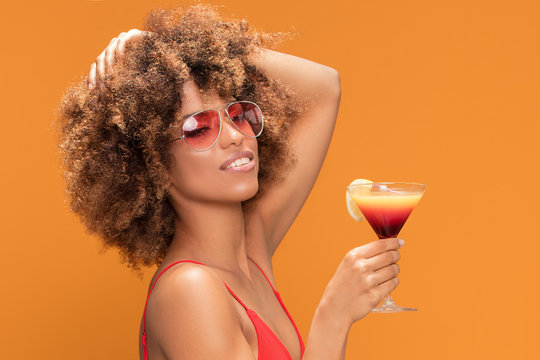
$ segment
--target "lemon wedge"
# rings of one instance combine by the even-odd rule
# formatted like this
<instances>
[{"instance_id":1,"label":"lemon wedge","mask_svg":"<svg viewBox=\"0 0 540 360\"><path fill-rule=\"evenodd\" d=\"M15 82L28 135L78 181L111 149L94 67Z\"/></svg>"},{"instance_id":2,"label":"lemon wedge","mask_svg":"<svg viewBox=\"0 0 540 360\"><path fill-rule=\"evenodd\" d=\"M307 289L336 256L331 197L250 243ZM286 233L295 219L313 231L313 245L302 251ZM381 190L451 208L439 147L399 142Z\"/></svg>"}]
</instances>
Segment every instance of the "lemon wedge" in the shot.
<instances>
[{"instance_id":1,"label":"lemon wedge","mask_svg":"<svg viewBox=\"0 0 540 360\"><path fill-rule=\"evenodd\" d=\"M359 222L364 220L365 217L354 201L352 199L347 189L346 191L346 201L347 209L350 215L354 220ZM372 181L364 179L354 179L350 184L350 185L361 184L368 184L372 183Z\"/></svg>"}]
</instances>

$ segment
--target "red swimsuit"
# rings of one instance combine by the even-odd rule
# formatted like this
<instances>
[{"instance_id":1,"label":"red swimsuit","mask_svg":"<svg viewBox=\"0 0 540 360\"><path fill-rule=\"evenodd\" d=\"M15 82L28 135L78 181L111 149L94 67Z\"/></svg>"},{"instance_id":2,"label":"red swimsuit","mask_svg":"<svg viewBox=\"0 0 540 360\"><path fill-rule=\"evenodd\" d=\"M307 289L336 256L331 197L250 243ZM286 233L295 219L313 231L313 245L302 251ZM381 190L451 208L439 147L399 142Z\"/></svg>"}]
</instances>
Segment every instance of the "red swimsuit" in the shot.
<instances>
[{"instance_id":1,"label":"red swimsuit","mask_svg":"<svg viewBox=\"0 0 540 360\"><path fill-rule=\"evenodd\" d=\"M292 359L287 349L278 337L254 311L248 308L232 290L224 283L231 295L243 306L246 311L248 316L252 322L256 331L258 342L258 360L292 360ZM142 342L144 354L144 359L148 360L146 339L145 322L145 315L148 299L157 281L162 274L171 267L176 264L184 262L189 262L207 266L204 264L196 261L188 260L182 260L174 263L168 266L158 275L150 289L146 302L143 315L143 329ZM303 355L305 348L300 334L297 327L282 301L280 295L274 288L260 267L255 263L270 285L274 293L291 322L296 331L300 343L301 357Z\"/></svg>"}]
</instances>

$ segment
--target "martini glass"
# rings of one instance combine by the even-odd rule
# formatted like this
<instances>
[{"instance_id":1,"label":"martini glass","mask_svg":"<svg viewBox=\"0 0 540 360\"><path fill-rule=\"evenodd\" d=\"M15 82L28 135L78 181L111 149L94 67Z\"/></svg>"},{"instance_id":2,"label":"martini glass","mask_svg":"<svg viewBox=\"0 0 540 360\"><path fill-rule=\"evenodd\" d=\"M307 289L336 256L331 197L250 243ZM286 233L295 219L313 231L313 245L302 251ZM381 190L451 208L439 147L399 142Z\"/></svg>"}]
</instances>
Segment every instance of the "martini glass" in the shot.
<instances>
[{"instance_id":1,"label":"martini glass","mask_svg":"<svg viewBox=\"0 0 540 360\"><path fill-rule=\"evenodd\" d=\"M351 197L375 232L379 239L397 237L404 224L424 193L425 185L421 184L400 182L375 182L371 183L353 184L348 186L347 189ZM373 312L383 312L388 313L406 311L415 311L418 309L399 306L393 300L390 293L385 298L384 303L372 309Z\"/></svg>"}]
</instances>

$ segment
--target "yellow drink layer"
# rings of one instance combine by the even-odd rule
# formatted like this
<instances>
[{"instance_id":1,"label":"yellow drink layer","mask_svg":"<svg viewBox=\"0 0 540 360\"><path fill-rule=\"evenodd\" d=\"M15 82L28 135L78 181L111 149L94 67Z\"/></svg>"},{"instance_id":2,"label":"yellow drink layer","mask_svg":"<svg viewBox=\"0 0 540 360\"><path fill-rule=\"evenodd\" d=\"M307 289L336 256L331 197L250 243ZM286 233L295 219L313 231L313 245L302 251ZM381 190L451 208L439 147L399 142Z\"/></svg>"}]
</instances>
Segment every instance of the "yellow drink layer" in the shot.
<instances>
[{"instance_id":1,"label":"yellow drink layer","mask_svg":"<svg viewBox=\"0 0 540 360\"><path fill-rule=\"evenodd\" d=\"M368 192L364 193L350 193L350 196L362 211L366 208L371 209L377 208L380 209L396 210L401 209L410 209L414 208L421 198L423 194L421 193L405 194L383 193L385 194Z\"/></svg>"}]
</instances>

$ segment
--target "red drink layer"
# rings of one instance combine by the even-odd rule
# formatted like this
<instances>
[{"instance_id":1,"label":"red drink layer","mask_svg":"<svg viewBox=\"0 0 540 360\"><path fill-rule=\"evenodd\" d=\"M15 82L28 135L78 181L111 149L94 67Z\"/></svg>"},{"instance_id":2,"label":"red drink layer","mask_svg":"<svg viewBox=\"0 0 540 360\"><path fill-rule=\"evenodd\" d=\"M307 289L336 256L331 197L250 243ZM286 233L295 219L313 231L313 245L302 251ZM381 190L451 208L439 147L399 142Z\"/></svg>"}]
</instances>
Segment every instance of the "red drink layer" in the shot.
<instances>
[{"instance_id":1,"label":"red drink layer","mask_svg":"<svg viewBox=\"0 0 540 360\"><path fill-rule=\"evenodd\" d=\"M355 195L351 194L351 196L379 238L380 239L385 238L396 237L400 231L410 214L420 199L423 194L389 195L367 195L369 194Z\"/></svg>"}]
</instances>

